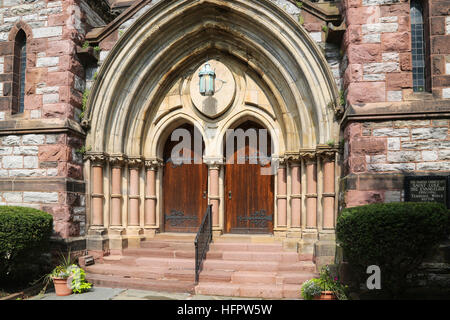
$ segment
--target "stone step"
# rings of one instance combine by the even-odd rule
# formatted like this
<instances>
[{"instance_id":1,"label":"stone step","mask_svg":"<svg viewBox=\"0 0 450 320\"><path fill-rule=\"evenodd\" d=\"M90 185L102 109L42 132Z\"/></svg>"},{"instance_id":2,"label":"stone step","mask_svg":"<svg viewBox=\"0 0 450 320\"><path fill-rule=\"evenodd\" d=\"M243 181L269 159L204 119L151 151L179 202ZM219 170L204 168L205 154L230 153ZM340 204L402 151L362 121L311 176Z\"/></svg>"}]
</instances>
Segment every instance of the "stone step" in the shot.
<instances>
[{"instance_id":1,"label":"stone step","mask_svg":"<svg viewBox=\"0 0 450 320\"><path fill-rule=\"evenodd\" d=\"M210 252L219 251L244 251L267 252L280 252L283 248L282 244L278 243L254 243L232 242L215 242L210 244Z\"/></svg>"},{"instance_id":2,"label":"stone step","mask_svg":"<svg viewBox=\"0 0 450 320\"><path fill-rule=\"evenodd\" d=\"M207 253L207 258L214 259L219 259L231 261L267 261L290 262L296 262L300 261L300 255L295 252L283 252L281 251L277 252L273 252L235 251L212 251Z\"/></svg>"},{"instance_id":3,"label":"stone step","mask_svg":"<svg viewBox=\"0 0 450 320\"><path fill-rule=\"evenodd\" d=\"M140 244L140 248L166 249L181 250L193 250L195 249L194 242L179 241L161 240L149 240L147 241L142 241Z\"/></svg>"},{"instance_id":4,"label":"stone step","mask_svg":"<svg viewBox=\"0 0 450 320\"><path fill-rule=\"evenodd\" d=\"M185 270L195 270L195 259L181 258L176 258L170 259L172 258L149 257L140 257L136 259L136 265L146 267L164 267L170 270L184 269Z\"/></svg>"},{"instance_id":5,"label":"stone step","mask_svg":"<svg viewBox=\"0 0 450 320\"><path fill-rule=\"evenodd\" d=\"M273 272L284 271L305 272L309 272L314 273L316 268L314 263L310 261L289 262L265 261L235 261L210 259L206 259L203 263L203 270L214 270L237 271L260 271Z\"/></svg>"},{"instance_id":6,"label":"stone step","mask_svg":"<svg viewBox=\"0 0 450 320\"><path fill-rule=\"evenodd\" d=\"M133 278L150 279L157 280L172 279L176 279L184 281L194 281L195 277L195 270L176 270L169 269L165 267L141 267L135 266L131 269L129 266L109 264L98 264L86 268L86 272L90 274L96 274L107 275L120 276L126 278Z\"/></svg>"},{"instance_id":7,"label":"stone step","mask_svg":"<svg viewBox=\"0 0 450 320\"><path fill-rule=\"evenodd\" d=\"M228 283L206 282L200 282L195 288L195 293L198 294L208 295L229 296L256 298L274 299L289 298L300 299L301 295L301 285L278 285L256 284L240 284Z\"/></svg>"},{"instance_id":8,"label":"stone step","mask_svg":"<svg viewBox=\"0 0 450 320\"><path fill-rule=\"evenodd\" d=\"M159 280L136 278L125 278L120 276L96 274L90 273L86 275L86 280L94 284L94 286L116 288L131 289L146 290L168 292L183 292L194 293L194 285L193 281L181 281L177 279L169 279Z\"/></svg>"},{"instance_id":9,"label":"stone step","mask_svg":"<svg viewBox=\"0 0 450 320\"><path fill-rule=\"evenodd\" d=\"M150 257L156 257L177 258L195 258L195 250L182 250L170 248L128 248L123 251L123 254L127 256Z\"/></svg>"}]
</instances>

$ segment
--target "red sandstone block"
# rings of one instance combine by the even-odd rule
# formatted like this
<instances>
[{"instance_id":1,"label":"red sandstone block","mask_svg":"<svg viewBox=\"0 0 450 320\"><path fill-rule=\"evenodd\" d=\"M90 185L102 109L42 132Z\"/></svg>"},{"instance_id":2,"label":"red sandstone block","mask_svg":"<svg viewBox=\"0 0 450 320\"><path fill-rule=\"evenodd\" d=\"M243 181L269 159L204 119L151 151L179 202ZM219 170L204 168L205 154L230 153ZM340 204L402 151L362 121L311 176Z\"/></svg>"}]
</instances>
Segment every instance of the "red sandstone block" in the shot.
<instances>
[{"instance_id":1,"label":"red sandstone block","mask_svg":"<svg viewBox=\"0 0 450 320\"><path fill-rule=\"evenodd\" d=\"M381 47L383 52L393 51L398 52L403 52L411 50L411 43L410 36L409 32L397 33L382 33L381 38Z\"/></svg>"},{"instance_id":2,"label":"red sandstone block","mask_svg":"<svg viewBox=\"0 0 450 320\"><path fill-rule=\"evenodd\" d=\"M59 56L73 54L75 49L75 44L70 40L60 40L56 41L49 41L48 44L47 52L47 56Z\"/></svg>"},{"instance_id":3,"label":"red sandstone block","mask_svg":"<svg viewBox=\"0 0 450 320\"><path fill-rule=\"evenodd\" d=\"M234 272L231 276L231 281L232 283L241 284L247 284L251 283L256 284L275 284L276 277L276 273L274 272L260 272L240 271L236 271L238 272Z\"/></svg>"},{"instance_id":4,"label":"red sandstone block","mask_svg":"<svg viewBox=\"0 0 450 320\"><path fill-rule=\"evenodd\" d=\"M409 2L404 2L402 3L389 5L381 6L381 16L385 17L390 16L409 16L410 14L410 7Z\"/></svg>"},{"instance_id":5,"label":"red sandstone block","mask_svg":"<svg viewBox=\"0 0 450 320\"><path fill-rule=\"evenodd\" d=\"M412 86L412 73L410 72L400 72L396 73L390 73L386 74L386 80L387 90L390 91L400 90L404 88L411 88Z\"/></svg>"},{"instance_id":6,"label":"red sandstone block","mask_svg":"<svg viewBox=\"0 0 450 320\"><path fill-rule=\"evenodd\" d=\"M354 190L350 190L346 192L345 198L345 202L347 207L351 207L363 205L373 203L379 203L383 202L384 196L384 191L364 191Z\"/></svg>"},{"instance_id":7,"label":"red sandstone block","mask_svg":"<svg viewBox=\"0 0 450 320\"><path fill-rule=\"evenodd\" d=\"M283 296L283 287L281 286L267 285L244 285L240 287L240 296L245 297L262 298L266 298L281 299Z\"/></svg>"},{"instance_id":8,"label":"red sandstone block","mask_svg":"<svg viewBox=\"0 0 450 320\"><path fill-rule=\"evenodd\" d=\"M278 271L282 272L283 271L304 272L315 272L316 267L314 263L312 262L300 261L302 262L290 263L284 263L279 265L278 270Z\"/></svg>"},{"instance_id":9,"label":"red sandstone block","mask_svg":"<svg viewBox=\"0 0 450 320\"><path fill-rule=\"evenodd\" d=\"M140 248L128 248L124 250L124 254L127 255L143 257L167 257L174 258L175 254L173 250L162 250L158 249Z\"/></svg>"},{"instance_id":10,"label":"red sandstone block","mask_svg":"<svg viewBox=\"0 0 450 320\"><path fill-rule=\"evenodd\" d=\"M347 101L351 104L371 103L378 102L384 102L386 97L386 91L384 82L362 82L360 83L351 83L348 88Z\"/></svg>"},{"instance_id":11,"label":"red sandstone block","mask_svg":"<svg viewBox=\"0 0 450 320\"><path fill-rule=\"evenodd\" d=\"M66 146L62 145L41 145L43 146L39 146L39 151L38 156L40 161L66 161L69 159L70 153L70 148Z\"/></svg>"},{"instance_id":12,"label":"red sandstone block","mask_svg":"<svg viewBox=\"0 0 450 320\"><path fill-rule=\"evenodd\" d=\"M355 82L361 81L363 78L363 69L361 64L350 64L347 68L345 72L344 79L344 86L347 87L350 83Z\"/></svg>"},{"instance_id":13,"label":"red sandstone block","mask_svg":"<svg viewBox=\"0 0 450 320\"><path fill-rule=\"evenodd\" d=\"M164 272L164 278L169 279L176 279L182 281L192 281L192 283L195 279L195 270L166 270L168 271Z\"/></svg>"},{"instance_id":14,"label":"red sandstone block","mask_svg":"<svg viewBox=\"0 0 450 320\"><path fill-rule=\"evenodd\" d=\"M348 25L356 24L360 25L367 24L373 24L379 22L380 14L380 6L363 6L365 7L348 8L346 14L346 21Z\"/></svg>"},{"instance_id":15,"label":"red sandstone block","mask_svg":"<svg viewBox=\"0 0 450 320\"><path fill-rule=\"evenodd\" d=\"M233 296L239 296L240 294L240 290L238 285L234 284L222 283L199 283L195 288L195 294L210 295Z\"/></svg>"},{"instance_id":16,"label":"red sandstone block","mask_svg":"<svg viewBox=\"0 0 450 320\"><path fill-rule=\"evenodd\" d=\"M262 243L262 244L251 243L247 245L247 250L251 251L262 252L279 252L283 250L283 247L281 243L266 244Z\"/></svg>"},{"instance_id":17,"label":"red sandstone block","mask_svg":"<svg viewBox=\"0 0 450 320\"><path fill-rule=\"evenodd\" d=\"M369 44L353 44L349 46L347 51L349 64L361 64L375 62L381 62L381 45L377 43L371 43Z\"/></svg>"},{"instance_id":18,"label":"red sandstone block","mask_svg":"<svg viewBox=\"0 0 450 320\"><path fill-rule=\"evenodd\" d=\"M200 282L231 282L231 277L233 273L233 271L218 270L202 270L199 277Z\"/></svg>"},{"instance_id":19,"label":"red sandstone block","mask_svg":"<svg viewBox=\"0 0 450 320\"><path fill-rule=\"evenodd\" d=\"M118 264L130 266L136 266L136 257L124 256L115 256L109 255L111 256L107 256L103 257L103 261L112 264Z\"/></svg>"},{"instance_id":20,"label":"red sandstone block","mask_svg":"<svg viewBox=\"0 0 450 320\"><path fill-rule=\"evenodd\" d=\"M210 245L210 251L216 251L220 250L225 251L243 251L247 250L247 245L249 244L243 243L229 243L223 242L221 243L214 243Z\"/></svg>"},{"instance_id":21,"label":"red sandstone block","mask_svg":"<svg viewBox=\"0 0 450 320\"><path fill-rule=\"evenodd\" d=\"M283 293L282 291L283 298L292 298L297 299L301 298L301 286L293 285L284 285L283 288Z\"/></svg>"},{"instance_id":22,"label":"red sandstone block","mask_svg":"<svg viewBox=\"0 0 450 320\"><path fill-rule=\"evenodd\" d=\"M345 31L343 42L344 40L344 47L347 48L351 46L352 45L356 45L360 44L363 38L362 31L362 27L359 25L352 25L348 26L346 33Z\"/></svg>"},{"instance_id":23,"label":"red sandstone block","mask_svg":"<svg viewBox=\"0 0 450 320\"><path fill-rule=\"evenodd\" d=\"M278 272L277 277L282 284L289 284L300 285L304 282L308 280L318 276L318 275L314 273L304 272L291 272L285 271L287 272Z\"/></svg>"},{"instance_id":24,"label":"red sandstone block","mask_svg":"<svg viewBox=\"0 0 450 320\"><path fill-rule=\"evenodd\" d=\"M400 69L403 71L411 71L412 69L412 57L411 53L401 53L400 56Z\"/></svg>"}]
</instances>

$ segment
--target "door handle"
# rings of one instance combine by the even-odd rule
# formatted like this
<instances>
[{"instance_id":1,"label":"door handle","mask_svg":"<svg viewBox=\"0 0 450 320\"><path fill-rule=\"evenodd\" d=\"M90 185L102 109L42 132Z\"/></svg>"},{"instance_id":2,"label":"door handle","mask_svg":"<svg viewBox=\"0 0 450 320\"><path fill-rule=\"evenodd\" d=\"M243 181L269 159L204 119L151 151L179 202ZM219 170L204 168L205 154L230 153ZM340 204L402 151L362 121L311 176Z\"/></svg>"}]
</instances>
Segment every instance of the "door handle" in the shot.
<instances>
[{"instance_id":1,"label":"door handle","mask_svg":"<svg viewBox=\"0 0 450 320\"><path fill-rule=\"evenodd\" d=\"M228 197L231 201L232 197L232 191L229 191L228 193Z\"/></svg>"},{"instance_id":2,"label":"door handle","mask_svg":"<svg viewBox=\"0 0 450 320\"><path fill-rule=\"evenodd\" d=\"M206 199L207 193L205 190L203 193L203 199Z\"/></svg>"}]
</instances>

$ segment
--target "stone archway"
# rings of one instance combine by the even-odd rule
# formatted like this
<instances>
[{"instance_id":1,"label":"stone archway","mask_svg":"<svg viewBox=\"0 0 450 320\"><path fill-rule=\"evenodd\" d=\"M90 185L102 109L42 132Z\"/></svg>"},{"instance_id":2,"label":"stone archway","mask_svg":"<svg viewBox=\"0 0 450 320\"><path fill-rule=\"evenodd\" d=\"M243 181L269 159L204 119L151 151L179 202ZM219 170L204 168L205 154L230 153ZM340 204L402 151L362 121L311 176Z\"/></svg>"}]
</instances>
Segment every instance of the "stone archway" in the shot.
<instances>
[{"instance_id":1,"label":"stone archway","mask_svg":"<svg viewBox=\"0 0 450 320\"><path fill-rule=\"evenodd\" d=\"M161 167L163 160L161 141L166 141L167 129L174 123L187 119L196 126L205 138L204 160L208 167L208 202L213 205L213 229L219 233L224 230L223 158L221 148L224 131L238 118L255 117L269 129L276 146L274 156L281 162L275 176L275 209L274 229L275 233L320 231L324 229L322 211L334 215L335 189L324 192L321 182L326 167L326 175L334 174L334 169L324 163L335 163L335 150L329 142L338 140L338 125L334 117L334 108L338 96L333 77L319 48L301 26L269 0L208 0L196 1L180 0L176 1L161 1L138 19L119 40L102 65L88 102L87 119L91 127L86 143L92 149L87 153L86 172L89 196L90 235L103 243L113 235L119 239L128 239L129 243L161 230L163 213L161 200L163 196ZM237 89L232 102L223 110L214 105L214 112L195 109L190 88L197 69L208 60L216 60L227 66L233 75ZM118 198L123 200L120 209L115 208L112 204ZM322 210L322 204L326 202L327 210ZM323 199L332 197L332 202ZM123 224L112 225L112 221Z\"/></svg>"}]
</instances>

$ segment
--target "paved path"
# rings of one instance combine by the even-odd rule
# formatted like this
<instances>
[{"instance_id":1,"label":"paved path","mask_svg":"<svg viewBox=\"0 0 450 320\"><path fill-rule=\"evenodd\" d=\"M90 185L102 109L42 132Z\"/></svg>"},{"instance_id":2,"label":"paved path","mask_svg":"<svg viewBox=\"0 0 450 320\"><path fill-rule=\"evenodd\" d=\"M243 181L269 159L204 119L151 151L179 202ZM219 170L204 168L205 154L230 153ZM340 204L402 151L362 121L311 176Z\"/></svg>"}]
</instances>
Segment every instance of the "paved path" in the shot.
<instances>
[{"instance_id":1,"label":"paved path","mask_svg":"<svg viewBox=\"0 0 450 320\"><path fill-rule=\"evenodd\" d=\"M39 295L31 298L28 300L263 300L259 298L244 298L236 297L214 296L199 295L186 293L173 293L150 291L142 290L126 289L112 288L94 287L88 292L81 294L74 294L67 296L56 296L55 292L50 292L43 295Z\"/></svg>"}]
</instances>

